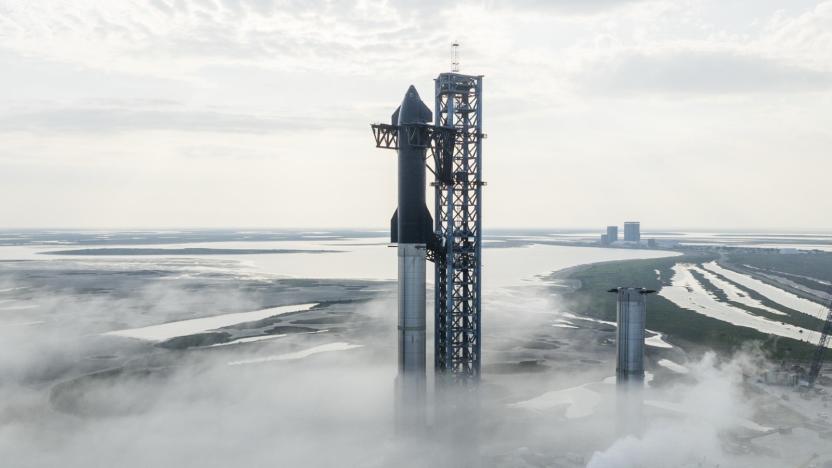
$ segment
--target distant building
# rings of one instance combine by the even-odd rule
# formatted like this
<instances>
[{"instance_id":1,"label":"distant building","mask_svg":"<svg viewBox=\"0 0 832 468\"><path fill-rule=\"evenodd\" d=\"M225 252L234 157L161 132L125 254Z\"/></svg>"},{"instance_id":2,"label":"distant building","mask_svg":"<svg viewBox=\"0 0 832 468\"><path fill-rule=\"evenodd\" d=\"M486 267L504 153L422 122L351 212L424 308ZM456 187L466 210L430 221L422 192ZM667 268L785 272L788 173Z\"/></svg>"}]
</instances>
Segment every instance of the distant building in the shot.
<instances>
[{"instance_id":1,"label":"distant building","mask_svg":"<svg viewBox=\"0 0 832 468\"><path fill-rule=\"evenodd\" d=\"M612 243L618 241L618 226L607 226L606 231L606 235L607 241L608 243Z\"/></svg>"},{"instance_id":2,"label":"distant building","mask_svg":"<svg viewBox=\"0 0 832 468\"><path fill-rule=\"evenodd\" d=\"M610 243L609 239L608 234L602 234L600 240L601 238L601 244L606 245Z\"/></svg>"},{"instance_id":3,"label":"distant building","mask_svg":"<svg viewBox=\"0 0 832 468\"><path fill-rule=\"evenodd\" d=\"M631 242L640 242L640 222L624 222L624 241Z\"/></svg>"}]
</instances>

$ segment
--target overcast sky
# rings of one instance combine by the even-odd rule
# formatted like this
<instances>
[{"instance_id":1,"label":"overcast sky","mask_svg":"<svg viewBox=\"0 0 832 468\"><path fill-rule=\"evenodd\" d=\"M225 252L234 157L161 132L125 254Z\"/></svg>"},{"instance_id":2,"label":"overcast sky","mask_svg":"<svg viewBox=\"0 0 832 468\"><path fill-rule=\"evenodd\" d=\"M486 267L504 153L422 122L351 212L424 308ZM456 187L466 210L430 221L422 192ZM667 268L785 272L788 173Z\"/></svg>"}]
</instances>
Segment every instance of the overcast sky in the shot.
<instances>
[{"instance_id":1,"label":"overcast sky","mask_svg":"<svg viewBox=\"0 0 832 468\"><path fill-rule=\"evenodd\" d=\"M560 0L490 1L151 0L0 0L0 227L386 227L395 205L395 153L374 148L369 123L387 120L411 83L430 104L434 77L450 68L450 42L461 40L461 72L484 75L485 227L598 227L635 218L648 228L832 229L832 1L784 0Z\"/></svg>"}]
</instances>

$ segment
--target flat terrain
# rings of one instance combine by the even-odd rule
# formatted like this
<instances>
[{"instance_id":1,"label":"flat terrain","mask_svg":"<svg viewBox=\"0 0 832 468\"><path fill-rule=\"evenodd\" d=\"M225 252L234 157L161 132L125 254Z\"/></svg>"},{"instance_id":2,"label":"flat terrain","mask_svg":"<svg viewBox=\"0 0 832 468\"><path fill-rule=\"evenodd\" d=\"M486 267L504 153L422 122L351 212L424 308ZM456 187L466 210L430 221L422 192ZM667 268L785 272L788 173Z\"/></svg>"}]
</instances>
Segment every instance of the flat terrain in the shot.
<instances>
[{"instance_id":1,"label":"flat terrain","mask_svg":"<svg viewBox=\"0 0 832 468\"><path fill-rule=\"evenodd\" d=\"M715 319L678 305L662 296L654 294L648 300L647 328L665 333L687 350L714 349L724 353L737 351L751 341L760 343L773 359L791 359L804 360L809 358L815 347L812 343L774 336L750 328L734 326L724 321ZM591 265L570 271L566 277L577 282L578 286L564 295L570 307L581 314L608 321L615 321L615 295L603 293L615 286L636 286L658 291L671 285L674 264L704 265L719 259L719 255L687 254L682 257L663 259L604 263ZM762 304L780 308L789 315L773 315L764 311L728 301L723 290L699 276L700 283L715 297L751 313L782 322L801 326L811 330L818 330L823 325L821 321L781 306L762 295L736 284L751 298L759 299ZM744 265L753 260L757 265L766 265L770 268L783 268L782 264L775 261L785 257L818 258L820 262L831 262L832 254L807 255L763 255L761 259L753 255L742 255ZM728 256L736 262L739 256ZM556 278L564 275L555 274Z\"/></svg>"},{"instance_id":2,"label":"flat terrain","mask_svg":"<svg viewBox=\"0 0 832 468\"><path fill-rule=\"evenodd\" d=\"M29 459L35 467L88 458L90 446L120 447L119 453L102 450L97 461L112 467L124 460L147 461L148 453L170 454L187 460L206 452L226 466L238 458L240 447L271 461L276 449L288 465L312 465L405 466L415 458L400 459L391 427L396 368L396 283L382 278L395 254L381 238L327 234L252 234L269 249L223 248L216 234L184 233L183 239L215 242L209 249L182 244L172 249L168 234L80 234L63 238L44 233L34 236L40 242L13 259L29 240L12 236L9 258L0 261L0 333L3 394L0 451ZM466 440L489 466L585 466L600 454L615 451L618 441L615 375L615 296L605 292L613 286L632 285L659 290L649 298L644 415L648 426L675 431L695 448L703 465L778 467L795 452L811 454L812 447L793 448L805 439L804 428L814 438L827 429L817 415L820 399L788 407L781 393L762 390L744 364L749 343L759 343L770 359L759 370L784 359L795 361L813 349L811 344L732 324L685 307L660 294L665 288L785 327L811 327L819 320L783 305L784 298L734 282L714 268L723 267L768 286L798 288L824 280L775 260L731 257L720 252L689 252L672 258L668 252L572 246L512 236L486 249L489 269L484 297L483 377L475 416L463 404L448 425L448 409L428 414L432 429L448 433L419 442L419 452L433 454L436 466L460 466L458 445L447 447L445 440ZM689 427L705 428L700 440L725 439L727 447L697 446ZM720 423L695 418L713 408L743 408L728 412ZM68 255L38 255L54 242L72 245ZM288 276L287 271L331 275L354 271L352 278ZM194 445L170 444L184 431L202 441ZM783 296L800 310L803 296ZM133 236L144 247L122 247ZM688 283L679 286L679 274L689 272ZM54 441L55 450L41 450L46 440ZM748 442L765 433L766 443ZM433 389L433 373L428 374L428 388ZM779 453L766 446L784 445ZM434 358L428 341L428 363Z\"/></svg>"},{"instance_id":3,"label":"flat terrain","mask_svg":"<svg viewBox=\"0 0 832 468\"><path fill-rule=\"evenodd\" d=\"M85 249L63 250L43 252L44 255L91 256L135 256L139 255L160 256L175 255L190 256L213 255L244 255L267 254L289 254L312 253L330 253L339 252L336 250L321 250L281 249L224 249L202 248L183 248L179 249L169 248L97 248L93 249Z\"/></svg>"}]
</instances>

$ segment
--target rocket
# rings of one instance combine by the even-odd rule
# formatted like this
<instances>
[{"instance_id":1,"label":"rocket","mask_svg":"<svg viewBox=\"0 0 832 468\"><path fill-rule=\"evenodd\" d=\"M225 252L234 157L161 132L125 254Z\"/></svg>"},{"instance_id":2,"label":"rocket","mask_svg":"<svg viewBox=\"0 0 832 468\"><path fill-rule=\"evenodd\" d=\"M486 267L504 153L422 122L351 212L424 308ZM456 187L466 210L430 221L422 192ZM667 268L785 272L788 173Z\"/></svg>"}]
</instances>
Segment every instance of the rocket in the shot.
<instances>
[{"instance_id":1,"label":"rocket","mask_svg":"<svg viewBox=\"0 0 832 468\"><path fill-rule=\"evenodd\" d=\"M641 434L643 426L644 348L645 342L646 307L646 296L656 291L641 288L631 287L620 287L607 291L617 294L616 308L617 324L617 364L616 368L617 384L617 401L616 405L617 421L617 429L620 435L633 434Z\"/></svg>"},{"instance_id":2,"label":"rocket","mask_svg":"<svg viewBox=\"0 0 832 468\"><path fill-rule=\"evenodd\" d=\"M642 288L626 287L620 287L607 291L617 294L616 312L617 320L617 364L616 369L617 383L621 385L633 381L638 388L643 387L644 371L644 359L646 308L646 295L656 292L655 291Z\"/></svg>"},{"instance_id":3,"label":"rocket","mask_svg":"<svg viewBox=\"0 0 832 468\"><path fill-rule=\"evenodd\" d=\"M408 126L425 124L432 121L432 113L420 98L412 84L408 89L400 106L392 115L392 125L398 126L398 207L391 220L391 242L398 244L398 372L396 380L396 416L398 429L402 432L418 431L425 426L426 397L426 246L432 236L433 222L425 203L426 183L426 169L425 165L426 147L408 140Z\"/></svg>"},{"instance_id":4,"label":"rocket","mask_svg":"<svg viewBox=\"0 0 832 468\"><path fill-rule=\"evenodd\" d=\"M391 242L402 244L426 244L432 235L432 219L425 203L426 183L426 169L425 165L426 147L413 145L409 140L407 133L407 125L430 123L432 119L432 112L421 100L415 87L410 85L401 104L392 115L391 120L392 125L398 126L398 207L391 220Z\"/></svg>"}]
</instances>

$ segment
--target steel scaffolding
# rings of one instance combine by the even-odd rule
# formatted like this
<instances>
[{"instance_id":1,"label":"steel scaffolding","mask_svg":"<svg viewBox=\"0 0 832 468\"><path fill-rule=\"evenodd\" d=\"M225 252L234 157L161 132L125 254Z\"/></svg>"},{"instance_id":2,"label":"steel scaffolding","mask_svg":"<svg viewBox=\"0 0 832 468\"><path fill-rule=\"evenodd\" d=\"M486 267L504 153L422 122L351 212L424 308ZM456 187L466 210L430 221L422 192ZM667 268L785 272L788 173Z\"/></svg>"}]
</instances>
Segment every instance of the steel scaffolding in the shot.
<instances>
[{"instance_id":1,"label":"steel scaffolding","mask_svg":"<svg viewBox=\"0 0 832 468\"><path fill-rule=\"evenodd\" d=\"M435 246L431 256L435 264L435 368L440 378L465 385L479 381L481 360L481 251L482 245L481 222L482 162L482 140L485 136L482 132L482 76L473 76L454 73L442 73L435 80L435 97L434 128L444 128L452 138L446 138L434 146L435 174Z\"/></svg>"},{"instance_id":2,"label":"steel scaffolding","mask_svg":"<svg viewBox=\"0 0 832 468\"><path fill-rule=\"evenodd\" d=\"M825 321L820 333L820 337L811 362L810 370L808 374L808 383L810 388L813 388L822 368L827 345L832 334L832 302L826 306L826 316Z\"/></svg>"}]
</instances>

